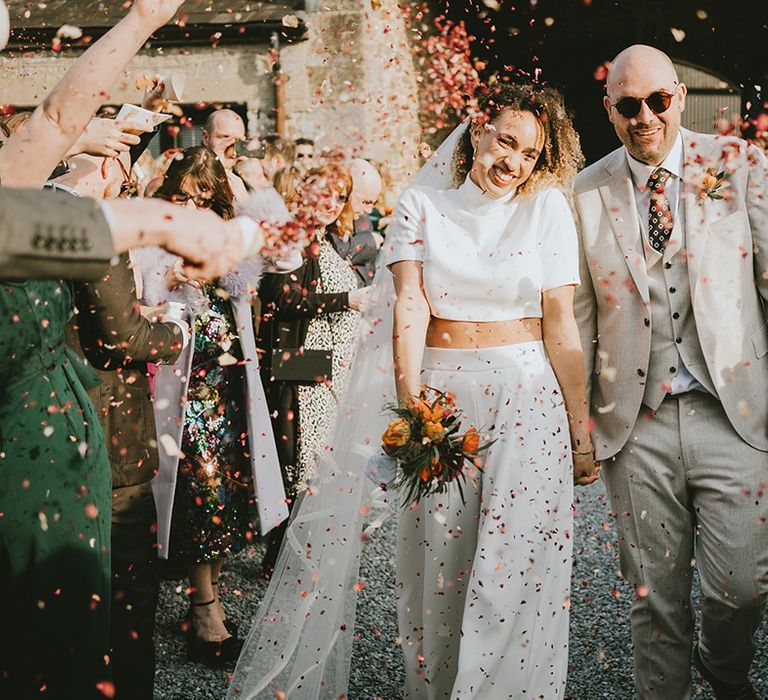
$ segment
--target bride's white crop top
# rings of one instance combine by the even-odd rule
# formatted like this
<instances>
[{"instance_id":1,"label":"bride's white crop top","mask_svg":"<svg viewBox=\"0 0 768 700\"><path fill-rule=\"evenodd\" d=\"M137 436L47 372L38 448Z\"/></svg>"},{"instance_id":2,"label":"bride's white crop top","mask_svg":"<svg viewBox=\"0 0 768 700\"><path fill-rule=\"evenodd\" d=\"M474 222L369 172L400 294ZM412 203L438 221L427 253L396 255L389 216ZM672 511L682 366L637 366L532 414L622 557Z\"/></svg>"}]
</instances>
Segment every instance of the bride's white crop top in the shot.
<instances>
[{"instance_id":1,"label":"bride's white crop top","mask_svg":"<svg viewBox=\"0 0 768 700\"><path fill-rule=\"evenodd\" d=\"M401 196L386 234L382 261L387 265L406 260L421 260L424 290L433 316L445 319L467 321L497 321L542 316L541 301L542 292L555 287L579 284L577 234L569 205L560 190L548 189L527 197L515 197L514 193L494 201L468 178L458 189L441 190L425 187L412 187Z\"/></svg>"}]
</instances>

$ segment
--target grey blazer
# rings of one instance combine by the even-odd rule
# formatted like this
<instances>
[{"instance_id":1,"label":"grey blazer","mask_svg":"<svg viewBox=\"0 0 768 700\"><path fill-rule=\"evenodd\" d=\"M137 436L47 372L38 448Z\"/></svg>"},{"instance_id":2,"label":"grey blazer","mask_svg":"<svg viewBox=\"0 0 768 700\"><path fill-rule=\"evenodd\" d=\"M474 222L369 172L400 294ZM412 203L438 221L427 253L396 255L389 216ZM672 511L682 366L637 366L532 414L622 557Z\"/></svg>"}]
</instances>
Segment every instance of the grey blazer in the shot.
<instances>
[{"instance_id":1,"label":"grey blazer","mask_svg":"<svg viewBox=\"0 0 768 700\"><path fill-rule=\"evenodd\" d=\"M738 138L699 134L682 129L685 161L679 207L685 207L687 254L693 313L707 369L731 424L745 441L759 450L768 451L768 330L763 306L768 296L768 164L762 151ZM623 448L638 417L644 394L644 377L649 365L652 329L643 322L649 316L649 286L632 181L623 147L582 171L575 180L574 203L580 239L580 285L576 292L574 307L582 338L591 410L595 425L593 439L599 459L608 459ZM709 197L704 182L708 171L730 173L721 189L723 199Z\"/></svg>"},{"instance_id":2,"label":"grey blazer","mask_svg":"<svg viewBox=\"0 0 768 700\"><path fill-rule=\"evenodd\" d=\"M105 273L109 262L115 255L109 224L99 205L94 200L73 197L67 193L7 188L0 188L0 279L43 279L47 278L96 279Z\"/></svg>"}]
</instances>

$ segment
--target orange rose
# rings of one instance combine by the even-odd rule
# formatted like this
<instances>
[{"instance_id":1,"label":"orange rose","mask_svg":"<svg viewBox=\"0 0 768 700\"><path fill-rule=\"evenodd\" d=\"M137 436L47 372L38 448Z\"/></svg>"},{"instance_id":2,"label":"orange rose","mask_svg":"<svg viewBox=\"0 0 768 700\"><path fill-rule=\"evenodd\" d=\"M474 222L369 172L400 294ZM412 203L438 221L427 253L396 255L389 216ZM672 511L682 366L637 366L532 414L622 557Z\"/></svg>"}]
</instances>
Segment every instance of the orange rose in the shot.
<instances>
[{"instance_id":1,"label":"orange rose","mask_svg":"<svg viewBox=\"0 0 768 700\"><path fill-rule=\"evenodd\" d=\"M713 189L718 185L719 181L716 174L709 170L705 175L703 179L702 184L703 188L709 191Z\"/></svg>"},{"instance_id":2,"label":"orange rose","mask_svg":"<svg viewBox=\"0 0 768 700\"><path fill-rule=\"evenodd\" d=\"M426 482L432 477L432 471L429 467L425 467L420 470L419 476L421 481Z\"/></svg>"},{"instance_id":3,"label":"orange rose","mask_svg":"<svg viewBox=\"0 0 768 700\"><path fill-rule=\"evenodd\" d=\"M408 421L404 418L399 418L389 424L385 432L382 436L382 441L386 449L390 447L393 451L407 444L410 439L410 426Z\"/></svg>"},{"instance_id":4,"label":"orange rose","mask_svg":"<svg viewBox=\"0 0 768 700\"><path fill-rule=\"evenodd\" d=\"M472 453L478 450L480 446L480 436L478 432L475 428L470 428L464 436L462 443L462 450L466 453Z\"/></svg>"},{"instance_id":5,"label":"orange rose","mask_svg":"<svg viewBox=\"0 0 768 700\"><path fill-rule=\"evenodd\" d=\"M444 428L442 423L433 421L426 421L422 430L422 435L432 440L436 438L443 432Z\"/></svg>"},{"instance_id":6,"label":"orange rose","mask_svg":"<svg viewBox=\"0 0 768 700\"><path fill-rule=\"evenodd\" d=\"M431 419L431 410L428 404L422 401L417 402L413 408L413 412L418 416L427 421Z\"/></svg>"},{"instance_id":7,"label":"orange rose","mask_svg":"<svg viewBox=\"0 0 768 700\"><path fill-rule=\"evenodd\" d=\"M432 408L430 414L430 420L434 422L438 422L442 420L444 416L444 405L440 402L436 402Z\"/></svg>"}]
</instances>

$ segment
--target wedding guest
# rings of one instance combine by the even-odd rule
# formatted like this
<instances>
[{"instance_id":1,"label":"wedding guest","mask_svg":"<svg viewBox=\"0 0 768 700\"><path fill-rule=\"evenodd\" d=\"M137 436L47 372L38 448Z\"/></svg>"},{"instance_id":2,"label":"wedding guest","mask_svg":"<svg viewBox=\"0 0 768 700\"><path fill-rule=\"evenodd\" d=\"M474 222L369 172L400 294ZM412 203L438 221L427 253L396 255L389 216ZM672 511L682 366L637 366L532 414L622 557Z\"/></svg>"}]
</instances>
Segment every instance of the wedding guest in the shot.
<instances>
[{"instance_id":1,"label":"wedding guest","mask_svg":"<svg viewBox=\"0 0 768 700\"><path fill-rule=\"evenodd\" d=\"M274 179L274 186L277 192L287 201L295 196L295 192L301 181L302 177L298 169L294 167L285 167L276 173Z\"/></svg>"},{"instance_id":2,"label":"wedding guest","mask_svg":"<svg viewBox=\"0 0 768 700\"><path fill-rule=\"evenodd\" d=\"M575 299L591 393L595 445L617 521L622 573L636 587L631 616L637 697L687 700L691 694L691 660L719 699L757 699L748 676L768 592L768 500L761 495L768 467L768 337L764 305L768 297L768 192L765 155L738 138L689 132L680 125L687 92L668 56L651 46L635 45L621 52L612 63L603 104L622 146L579 174L575 187L575 208L580 222L582 282ZM701 578L702 600L698 640L693 640L694 618L691 592L694 564Z\"/></svg>"},{"instance_id":3,"label":"wedding guest","mask_svg":"<svg viewBox=\"0 0 768 700\"><path fill-rule=\"evenodd\" d=\"M73 309L68 286L58 281L3 282L0 292L0 434L4 436L0 459L0 596L8 603L0 636L0 697L26 699L44 694L53 699L102 698L111 683L109 663L109 523L111 480L104 439L98 420L85 392L93 377L63 346L64 326ZM150 35L172 17L181 2L137 0L120 22L84 53L25 123L24 132L11 135L0 150L0 181L5 186L39 188L71 147L121 71ZM5 240L16 224L9 222L2 227ZM14 251L15 240L2 248Z\"/></svg>"},{"instance_id":4,"label":"wedding guest","mask_svg":"<svg viewBox=\"0 0 768 700\"><path fill-rule=\"evenodd\" d=\"M156 565L156 515L150 482L157 471L158 456L147 363L173 363L189 341L189 332L184 321L171 319L154 324L141 315L136 288L141 278L132 271L128 253L122 256L97 283L74 283L73 288L77 313L67 327L67 345L99 371L101 383L88 392L102 422L112 474L111 536L110 540L112 583L111 626L111 664L116 700L152 700L155 668L154 623L159 591L159 578ZM108 199L128 195L132 188L131 159L140 156L148 141L144 140L137 147L113 157L94 160L91 156L77 156L69 161L69 173L48 184L56 188L64 187L74 195Z\"/></svg>"},{"instance_id":5,"label":"wedding guest","mask_svg":"<svg viewBox=\"0 0 768 700\"><path fill-rule=\"evenodd\" d=\"M288 203L299 217L308 217L312 224L314 240L305 250L305 259L300 269L290 274L265 274L259 290L262 307L260 335L263 350L262 371L286 490L292 502L304 488L314 469L337 405L338 397L343 393L354 352L361 311L368 289L361 289L355 272L336 252L326 234L327 227L335 224L341 230L350 230L352 223L350 196L353 184L347 172L336 166L325 166L308 173ZM282 354L295 355L299 347L323 356L319 365L302 374L279 372L275 362L283 363ZM279 536L270 541L264 563L267 569L274 563L280 543Z\"/></svg>"},{"instance_id":6,"label":"wedding guest","mask_svg":"<svg viewBox=\"0 0 768 700\"><path fill-rule=\"evenodd\" d=\"M75 284L75 299L78 312L71 325L66 343L98 370L102 383L88 392L104 428L112 474L111 539L112 599L111 610L111 656L115 698L119 700L152 700L155 665L154 635L155 615L159 593L159 578L156 565L156 515L151 482L158 469L157 443L146 363L174 363L189 340L189 333L183 321L163 317L156 323L140 314L134 275L127 253L123 255L98 282Z\"/></svg>"},{"instance_id":7,"label":"wedding guest","mask_svg":"<svg viewBox=\"0 0 768 700\"><path fill-rule=\"evenodd\" d=\"M66 187L70 185L64 178L80 181L83 186L83 194L97 198L109 198L109 193L104 194L97 188L93 190L93 182L89 187L85 185L84 170L94 174L104 167L101 179L106 182L111 179L106 171L113 168L113 177L122 181L123 176L112 159L124 154L126 163L131 162L127 154L136 152L136 157L146 148L154 133L148 130L141 129L141 136L125 131L111 119L93 117L78 139L70 148L52 174L52 178L63 178L58 181ZM26 125L32 115L30 111L21 111L13 114L5 120L4 125L9 135L18 131L23 133ZM72 172L76 167L75 162L82 168L78 174ZM101 159L108 158L108 162Z\"/></svg>"},{"instance_id":8,"label":"wedding guest","mask_svg":"<svg viewBox=\"0 0 768 700\"><path fill-rule=\"evenodd\" d=\"M397 201L398 194L394 184L392 174L387 164L370 161L372 166L376 169L380 176L382 185L380 194L373 207L370 216L374 232L384 237Z\"/></svg>"},{"instance_id":9,"label":"wedding guest","mask_svg":"<svg viewBox=\"0 0 768 700\"><path fill-rule=\"evenodd\" d=\"M305 137L301 137L294 140L293 155L293 164L301 175L305 175L314 165L314 140Z\"/></svg>"},{"instance_id":10,"label":"wedding guest","mask_svg":"<svg viewBox=\"0 0 768 700\"><path fill-rule=\"evenodd\" d=\"M249 302L256 289L262 265L258 258L244 262L236 272L201 286L190 285L185 276L178 274L177 260L158 251L138 253L137 262L143 274L145 303L154 306L170 301L186 303L193 338L174 366L159 367L155 381L155 412L160 440L171 439L181 450L160 451L159 473L153 483L158 513L158 536L161 556L186 561L190 581L191 621L187 636L188 659L219 667L237 659L241 644L234 621L228 618L220 600L219 580L224 559L245 547L257 532L266 533L286 518L287 512L276 452L259 373ZM210 209L225 219L234 217L233 197L223 166L213 152L203 147L192 147L171 162L157 196L187 207Z\"/></svg>"},{"instance_id":11,"label":"wedding guest","mask_svg":"<svg viewBox=\"0 0 768 700\"><path fill-rule=\"evenodd\" d=\"M264 137L263 141L265 145L265 153L262 163L265 176L269 179L274 182L277 174L281 170L288 168L293 164L293 157L292 144L278 135L271 134Z\"/></svg>"},{"instance_id":12,"label":"wedding guest","mask_svg":"<svg viewBox=\"0 0 768 700\"><path fill-rule=\"evenodd\" d=\"M362 159L353 159L347 166L352 179L353 188L350 200L353 219L353 231L342 231L333 226L329 230L329 239L339 255L350 264L358 276L362 285L367 286L372 282L375 273L377 254L384 239L373 228L372 220L370 215L382 189L381 179L377 171L369 162Z\"/></svg>"},{"instance_id":13,"label":"wedding guest","mask_svg":"<svg viewBox=\"0 0 768 700\"><path fill-rule=\"evenodd\" d=\"M235 201L247 198L247 191L242 179L233 170L239 159L235 149L239 142L245 141L246 137L245 125L242 118L235 111L228 109L221 109L211 113L207 120L202 133L202 145L208 148L216 154L225 170Z\"/></svg>"},{"instance_id":14,"label":"wedding guest","mask_svg":"<svg viewBox=\"0 0 768 700\"><path fill-rule=\"evenodd\" d=\"M273 187L272 181L265 176L263 167L260 159L253 157L240 159L233 169L235 174L240 177L244 184L248 193L258 190Z\"/></svg>"},{"instance_id":15,"label":"wedding guest","mask_svg":"<svg viewBox=\"0 0 768 700\"><path fill-rule=\"evenodd\" d=\"M152 167L148 172L143 186L144 186L145 197L153 197L157 190L162 184L164 180L165 174L173 159L178 155L183 152L183 148L170 148L165 151L155 158Z\"/></svg>"}]
</instances>

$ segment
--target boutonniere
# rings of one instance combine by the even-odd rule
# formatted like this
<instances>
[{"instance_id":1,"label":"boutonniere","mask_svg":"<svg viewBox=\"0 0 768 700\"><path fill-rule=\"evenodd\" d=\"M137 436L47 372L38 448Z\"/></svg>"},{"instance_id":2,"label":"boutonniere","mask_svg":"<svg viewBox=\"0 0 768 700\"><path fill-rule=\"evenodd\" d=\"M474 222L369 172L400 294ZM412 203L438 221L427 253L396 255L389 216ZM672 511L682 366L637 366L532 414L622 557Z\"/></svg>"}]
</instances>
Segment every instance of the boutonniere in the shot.
<instances>
[{"instance_id":1,"label":"boutonniere","mask_svg":"<svg viewBox=\"0 0 768 700\"><path fill-rule=\"evenodd\" d=\"M711 168L706 171L699 188L699 196L698 203L700 207L705 203L706 199L719 200L724 199L723 191L728 185L728 173L724 170L717 172Z\"/></svg>"}]
</instances>

